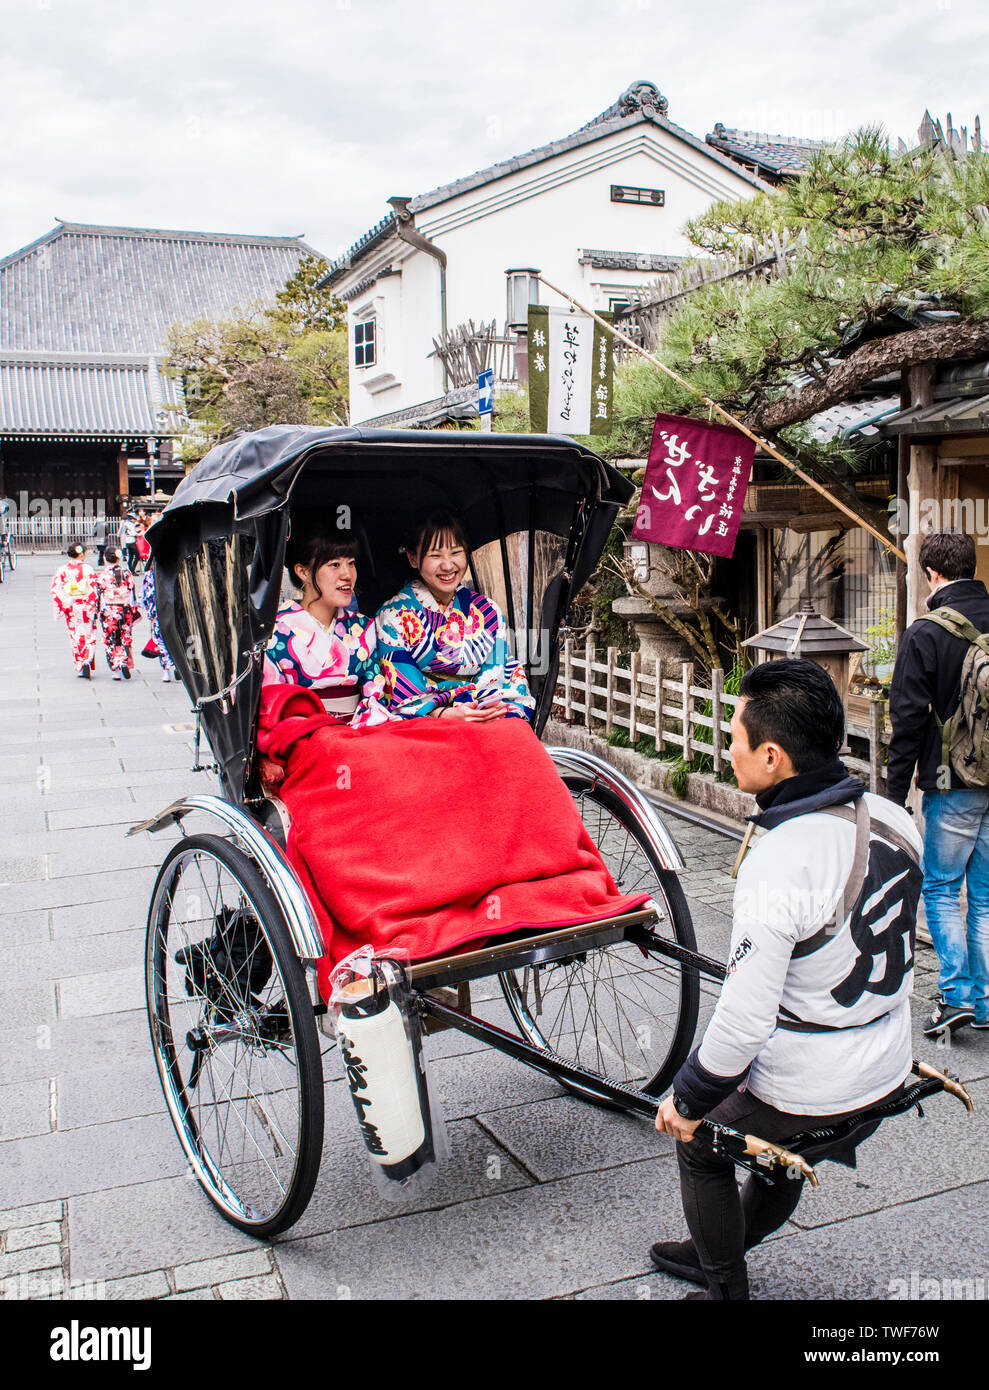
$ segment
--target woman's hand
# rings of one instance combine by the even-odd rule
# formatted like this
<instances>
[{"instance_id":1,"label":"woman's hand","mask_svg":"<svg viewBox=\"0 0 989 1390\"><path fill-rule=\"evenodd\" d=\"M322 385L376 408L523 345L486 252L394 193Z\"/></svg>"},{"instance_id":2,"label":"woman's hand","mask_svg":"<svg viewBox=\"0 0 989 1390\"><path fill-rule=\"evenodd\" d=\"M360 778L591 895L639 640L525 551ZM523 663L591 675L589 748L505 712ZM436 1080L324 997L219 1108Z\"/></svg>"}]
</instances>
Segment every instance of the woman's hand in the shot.
<instances>
[{"instance_id":1,"label":"woman's hand","mask_svg":"<svg viewBox=\"0 0 989 1390\"><path fill-rule=\"evenodd\" d=\"M507 715L507 705L499 699L498 701L479 704L476 700L469 703L457 703L443 707L438 713L438 717L444 720L458 719L473 722L486 722Z\"/></svg>"}]
</instances>

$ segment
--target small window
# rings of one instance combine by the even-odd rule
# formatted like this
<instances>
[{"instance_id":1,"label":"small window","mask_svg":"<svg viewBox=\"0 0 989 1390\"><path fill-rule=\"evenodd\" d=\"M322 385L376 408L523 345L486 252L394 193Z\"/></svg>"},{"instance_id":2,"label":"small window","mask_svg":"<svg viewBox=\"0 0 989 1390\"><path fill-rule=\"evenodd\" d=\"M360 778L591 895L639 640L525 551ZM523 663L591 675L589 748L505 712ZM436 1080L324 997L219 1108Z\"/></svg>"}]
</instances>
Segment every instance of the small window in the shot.
<instances>
[{"instance_id":1,"label":"small window","mask_svg":"<svg viewBox=\"0 0 989 1390\"><path fill-rule=\"evenodd\" d=\"M376 360L376 338L375 329L376 321L374 317L355 323L354 334L354 358L355 366L359 367L373 365Z\"/></svg>"},{"instance_id":2,"label":"small window","mask_svg":"<svg viewBox=\"0 0 989 1390\"><path fill-rule=\"evenodd\" d=\"M655 205L653 206L665 206L665 190L636 187L611 185L611 201Z\"/></svg>"},{"instance_id":3,"label":"small window","mask_svg":"<svg viewBox=\"0 0 989 1390\"><path fill-rule=\"evenodd\" d=\"M630 308L630 301L625 298L621 298L609 296L609 311L617 316L624 311Z\"/></svg>"}]
</instances>

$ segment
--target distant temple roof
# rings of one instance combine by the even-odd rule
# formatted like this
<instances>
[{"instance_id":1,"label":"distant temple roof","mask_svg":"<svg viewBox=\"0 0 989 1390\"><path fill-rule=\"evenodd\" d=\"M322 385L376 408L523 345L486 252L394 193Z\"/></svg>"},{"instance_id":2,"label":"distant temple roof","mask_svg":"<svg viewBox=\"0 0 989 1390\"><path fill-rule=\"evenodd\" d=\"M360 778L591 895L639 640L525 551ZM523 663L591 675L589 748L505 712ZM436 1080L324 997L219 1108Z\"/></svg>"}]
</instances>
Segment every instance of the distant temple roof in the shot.
<instances>
[{"instance_id":1,"label":"distant temple roof","mask_svg":"<svg viewBox=\"0 0 989 1390\"><path fill-rule=\"evenodd\" d=\"M768 181L778 183L782 178L796 176L806 168L814 152L825 147L832 142L807 138L778 135L728 128L719 122L706 138L706 143Z\"/></svg>"},{"instance_id":2,"label":"distant temple roof","mask_svg":"<svg viewBox=\"0 0 989 1390\"><path fill-rule=\"evenodd\" d=\"M161 353L171 324L203 317L219 318L260 301L270 304L306 255L319 255L299 237L266 237L62 223L34 242L0 260L0 353L11 350L63 352Z\"/></svg>"},{"instance_id":3,"label":"distant temple roof","mask_svg":"<svg viewBox=\"0 0 989 1390\"><path fill-rule=\"evenodd\" d=\"M43 353L0 353L0 437L18 439L138 439L176 433L183 421L179 384L161 375L155 357L106 354L49 354Z\"/></svg>"},{"instance_id":4,"label":"distant temple roof","mask_svg":"<svg viewBox=\"0 0 989 1390\"><path fill-rule=\"evenodd\" d=\"M174 407L182 405L179 385L161 376L156 359L165 350L170 325L202 318L222 318L260 302L270 305L306 255L320 255L299 237L271 237L62 223L34 242L0 260L0 438L119 439L168 435L181 425Z\"/></svg>"}]
</instances>

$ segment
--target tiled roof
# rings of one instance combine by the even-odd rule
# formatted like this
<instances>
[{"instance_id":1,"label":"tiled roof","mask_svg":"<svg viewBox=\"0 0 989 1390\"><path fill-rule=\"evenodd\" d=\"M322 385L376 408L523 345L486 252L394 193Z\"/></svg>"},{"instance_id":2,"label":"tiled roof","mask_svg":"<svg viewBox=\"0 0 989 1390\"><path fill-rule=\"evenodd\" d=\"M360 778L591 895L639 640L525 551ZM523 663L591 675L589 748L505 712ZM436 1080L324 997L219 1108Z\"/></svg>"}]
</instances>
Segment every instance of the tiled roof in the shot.
<instances>
[{"instance_id":1,"label":"tiled roof","mask_svg":"<svg viewBox=\"0 0 989 1390\"><path fill-rule=\"evenodd\" d=\"M0 437L95 438L119 439L173 434L179 426L180 412L166 408L181 401L177 383L161 376L155 359L147 356L102 354L98 355L24 353L0 353Z\"/></svg>"},{"instance_id":2,"label":"tiled roof","mask_svg":"<svg viewBox=\"0 0 989 1390\"><path fill-rule=\"evenodd\" d=\"M870 437L879 435L882 422L900 410L900 395L889 393L863 400L842 402L819 413L807 420L806 425L813 439L826 442L839 437L846 438L854 434Z\"/></svg>"},{"instance_id":3,"label":"tiled roof","mask_svg":"<svg viewBox=\"0 0 989 1390\"><path fill-rule=\"evenodd\" d=\"M742 164L755 167L763 174L778 177L798 174L806 168L814 152L829 145L827 141L777 135L727 128L720 121L706 138L706 143Z\"/></svg>"},{"instance_id":4,"label":"tiled roof","mask_svg":"<svg viewBox=\"0 0 989 1390\"><path fill-rule=\"evenodd\" d=\"M882 424L883 433L891 436L902 435L940 435L960 433L985 433L989 428L989 395L972 396L967 395L945 400L939 400L928 406L914 406L892 416Z\"/></svg>"},{"instance_id":5,"label":"tiled roof","mask_svg":"<svg viewBox=\"0 0 989 1390\"><path fill-rule=\"evenodd\" d=\"M163 352L170 325L202 317L221 317L260 301L270 304L306 254L319 255L299 237L282 238L112 227L61 223L50 233L0 261L0 350L142 354Z\"/></svg>"},{"instance_id":6,"label":"tiled roof","mask_svg":"<svg viewBox=\"0 0 989 1390\"><path fill-rule=\"evenodd\" d=\"M414 198L409 202L409 210L415 214L536 164L644 122L653 124L672 134L758 188L763 186L760 180L727 156L669 120L666 114L669 104L652 83L638 82L630 85L615 104L572 134L478 171ZM334 262L326 278L330 284L357 261L394 228L394 216L388 216L358 240L344 255Z\"/></svg>"}]
</instances>

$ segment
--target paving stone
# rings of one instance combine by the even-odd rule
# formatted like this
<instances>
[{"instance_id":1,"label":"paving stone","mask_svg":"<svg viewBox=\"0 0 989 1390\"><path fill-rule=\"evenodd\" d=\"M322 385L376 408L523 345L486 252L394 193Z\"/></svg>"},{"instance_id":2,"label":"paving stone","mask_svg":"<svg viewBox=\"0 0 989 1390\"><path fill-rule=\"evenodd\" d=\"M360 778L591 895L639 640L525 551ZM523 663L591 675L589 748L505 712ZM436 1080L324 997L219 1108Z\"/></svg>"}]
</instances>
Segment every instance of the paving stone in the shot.
<instances>
[{"instance_id":1,"label":"paving stone","mask_svg":"<svg viewBox=\"0 0 989 1390\"><path fill-rule=\"evenodd\" d=\"M143 1007L145 1003L145 978L143 965L63 978L58 981L60 1006L59 1017L67 1019L113 1014Z\"/></svg>"},{"instance_id":2,"label":"paving stone","mask_svg":"<svg viewBox=\"0 0 989 1390\"><path fill-rule=\"evenodd\" d=\"M5 950L15 948L21 960L30 962L32 953L24 948L47 943L49 939L49 912L44 909L0 916L0 942Z\"/></svg>"},{"instance_id":3,"label":"paving stone","mask_svg":"<svg viewBox=\"0 0 989 1390\"><path fill-rule=\"evenodd\" d=\"M50 1129L50 1086L46 1078L0 1086L0 1141L31 1135L47 1134Z\"/></svg>"},{"instance_id":4,"label":"paving stone","mask_svg":"<svg viewBox=\"0 0 989 1390\"><path fill-rule=\"evenodd\" d=\"M148 1273L116 1280L107 1281L104 1286L106 1297L112 1300L132 1300L161 1299L169 1295L171 1289L164 1271L157 1270Z\"/></svg>"},{"instance_id":5,"label":"paving stone","mask_svg":"<svg viewBox=\"0 0 989 1390\"><path fill-rule=\"evenodd\" d=\"M0 1018L8 1022L15 1021L23 1028L32 1029L42 1025L54 1023L55 1017L55 991L53 983L49 981L23 978L18 981L0 980Z\"/></svg>"},{"instance_id":6,"label":"paving stone","mask_svg":"<svg viewBox=\"0 0 989 1390\"><path fill-rule=\"evenodd\" d=\"M57 1081L58 1129L68 1129L165 1112L165 1103L149 1043L141 1057L122 1061L114 1066L94 1069L61 1077Z\"/></svg>"},{"instance_id":7,"label":"paving stone","mask_svg":"<svg viewBox=\"0 0 989 1390\"><path fill-rule=\"evenodd\" d=\"M149 1049L147 1012L143 1009L122 1014L103 1015L96 1024L91 1018L55 1021L38 1025L30 1029L20 1026L0 1031L0 1084L70 1074L85 1074L92 1068L106 1067L123 1058L146 1053Z\"/></svg>"},{"instance_id":8,"label":"paving stone","mask_svg":"<svg viewBox=\"0 0 989 1390\"><path fill-rule=\"evenodd\" d=\"M22 1274L49 1269L59 1269L61 1265L61 1250L58 1244L50 1244L0 1255L0 1279L5 1279L9 1276Z\"/></svg>"},{"instance_id":9,"label":"paving stone","mask_svg":"<svg viewBox=\"0 0 989 1390\"><path fill-rule=\"evenodd\" d=\"M62 1235L59 1222L49 1222L39 1225L19 1228L8 1232L6 1239L6 1248L8 1252L27 1249L61 1241Z\"/></svg>"},{"instance_id":10,"label":"paving stone","mask_svg":"<svg viewBox=\"0 0 989 1390\"><path fill-rule=\"evenodd\" d=\"M265 1275L271 1272L271 1257L267 1250L255 1248L242 1254L235 1254L178 1266L173 1271L176 1291L180 1291L242 1279L255 1275Z\"/></svg>"},{"instance_id":11,"label":"paving stone","mask_svg":"<svg viewBox=\"0 0 989 1390\"><path fill-rule=\"evenodd\" d=\"M673 1141L658 1133L649 1121L596 1108L574 1098L562 1097L512 1109L504 1109L491 1113L483 1110L477 1117L480 1123L541 1182L589 1171L598 1171L673 1151Z\"/></svg>"},{"instance_id":12,"label":"paving stone","mask_svg":"<svg viewBox=\"0 0 989 1390\"><path fill-rule=\"evenodd\" d=\"M32 1204L0 1211L0 1231L54 1221L61 1221L63 1213L62 1203L58 1201Z\"/></svg>"},{"instance_id":13,"label":"paving stone","mask_svg":"<svg viewBox=\"0 0 989 1390\"><path fill-rule=\"evenodd\" d=\"M514 1106L545 1098L558 1096L561 1089L558 1082L486 1046L483 1051L428 1060L429 1072L436 1085L436 1092L444 1116L451 1120L476 1114L481 1108L495 1110L503 1106ZM426 1039L426 1054L428 1059L431 1039Z\"/></svg>"},{"instance_id":14,"label":"paving stone","mask_svg":"<svg viewBox=\"0 0 989 1390\"><path fill-rule=\"evenodd\" d=\"M20 913L29 909L68 907L84 903L97 904L116 899L125 899L133 905L136 915L145 914L156 874L153 866L94 873L46 881L17 884L0 892L0 913Z\"/></svg>"},{"instance_id":15,"label":"paving stone","mask_svg":"<svg viewBox=\"0 0 989 1390\"><path fill-rule=\"evenodd\" d=\"M322 1236L279 1243L276 1257L290 1298L325 1298L341 1287L354 1299L527 1299L559 1296L640 1271L649 1245L663 1231L678 1239L683 1226L673 1160L660 1158L597 1174L587 1174L474 1201L427 1214L415 1214Z\"/></svg>"},{"instance_id":16,"label":"paving stone","mask_svg":"<svg viewBox=\"0 0 989 1390\"><path fill-rule=\"evenodd\" d=\"M47 864L46 855L33 855L0 857L0 891L15 883L23 883L47 878Z\"/></svg>"},{"instance_id":17,"label":"paving stone","mask_svg":"<svg viewBox=\"0 0 989 1390\"><path fill-rule=\"evenodd\" d=\"M258 1241L227 1223L211 1205L190 1173L179 1177L104 1188L69 1199L72 1277L80 1279L114 1279L155 1269L169 1268L241 1251L257 1251ZM170 1149L182 1155L173 1130Z\"/></svg>"},{"instance_id":18,"label":"paving stone","mask_svg":"<svg viewBox=\"0 0 989 1390\"><path fill-rule=\"evenodd\" d=\"M861 1213L894 1206L926 1194L950 1191L981 1180L989 1181L989 1083L979 1083L971 1088L976 1113L969 1115L955 1098L937 1094L924 1102L925 1119L918 1119L915 1112L889 1119L857 1151L857 1169L851 1169L829 1162L821 1163L819 1189L806 1191L792 1219L795 1225L806 1228L822 1226Z\"/></svg>"},{"instance_id":19,"label":"paving stone","mask_svg":"<svg viewBox=\"0 0 989 1390\"><path fill-rule=\"evenodd\" d=\"M131 897L97 901L87 901L55 908L52 912L52 930L56 940L66 937L75 938L131 930L144 935L150 895L150 888L147 898L140 899ZM0 932L4 931L3 924L0 918Z\"/></svg>"},{"instance_id":20,"label":"paving stone","mask_svg":"<svg viewBox=\"0 0 989 1390\"><path fill-rule=\"evenodd\" d=\"M283 1292L276 1276L271 1275L266 1277L246 1279L219 1285L216 1290L220 1298L227 1301L244 1300L258 1301L265 1300L279 1300L283 1298Z\"/></svg>"},{"instance_id":21,"label":"paving stone","mask_svg":"<svg viewBox=\"0 0 989 1390\"><path fill-rule=\"evenodd\" d=\"M211 1289L198 1289L169 1295L157 1301L215 1301L215 1295Z\"/></svg>"},{"instance_id":22,"label":"paving stone","mask_svg":"<svg viewBox=\"0 0 989 1390\"><path fill-rule=\"evenodd\" d=\"M78 938L64 937L56 941L44 940L27 953L21 948L0 949L0 979L11 984L18 984L29 979L52 980L85 975L130 966L143 961L144 951L143 933L123 931Z\"/></svg>"},{"instance_id":23,"label":"paving stone","mask_svg":"<svg viewBox=\"0 0 989 1390\"><path fill-rule=\"evenodd\" d=\"M9 1141L0 1145L0 1160L5 1196L13 1202L61 1197L100 1190L110 1177L117 1183L140 1183L181 1173L186 1164L169 1119L165 1115L140 1118ZM159 1267L161 1262L152 1262L142 1267ZM98 1275L108 1277L106 1269Z\"/></svg>"},{"instance_id":24,"label":"paving stone","mask_svg":"<svg viewBox=\"0 0 989 1390\"><path fill-rule=\"evenodd\" d=\"M989 1280L989 1225L984 1217L989 1206L989 1184L980 1183L811 1231L793 1234L751 1252L748 1259L753 1297L766 1300L931 1298L934 1294L919 1281L935 1280L940 1297L955 1297L965 1297L964 1284L982 1278L982 1300ZM918 1322L915 1303L912 1315L899 1321ZM910 1292L914 1275L919 1293Z\"/></svg>"},{"instance_id":25,"label":"paving stone","mask_svg":"<svg viewBox=\"0 0 989 1390\"><path fill-rule=\"evenodd\" d=\"M444 1127L450 1155L408 1189L383 1188L380 1177L376 1178L358 1130L353 1106L345 1086L328 1088L324 1142L319 1177L308 1208L290 1232L292 1238L386 1219L401 1213L432 1210L528 1185L532 1182L510 1155L472 1119L450 1122Z\"/></svg>"}]
</instances>

